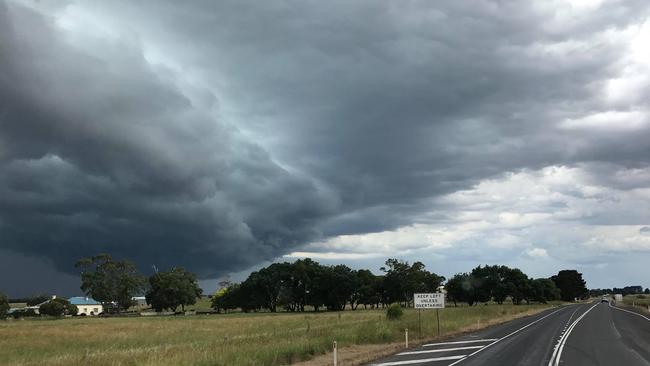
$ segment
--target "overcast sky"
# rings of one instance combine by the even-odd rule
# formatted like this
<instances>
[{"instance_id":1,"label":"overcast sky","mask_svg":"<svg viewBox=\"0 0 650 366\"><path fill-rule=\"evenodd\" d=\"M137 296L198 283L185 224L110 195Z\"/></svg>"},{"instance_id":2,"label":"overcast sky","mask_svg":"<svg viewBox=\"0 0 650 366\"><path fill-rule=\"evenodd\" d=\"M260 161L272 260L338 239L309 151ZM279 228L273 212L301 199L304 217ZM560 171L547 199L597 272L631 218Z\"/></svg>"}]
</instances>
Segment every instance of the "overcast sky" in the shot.
<instances>
[{"instance_id":1,"label":"overcast sky","mask_svg":"<svg viewBox=\"0 0 650 366\"><path fill-rule=\"evenodd\" d=\"M575 268L583 272L590 288L632 285L650 286L647 269L650 255L650 4L647 0L459 1L62 1L0 1L0 290L17 297L39 292L80 294L74 263L78 258L104 252L135 261L143 273L179 265L198 273L206 290L213 290L219 277L243 278L250 270L274 261L308 257L327 263L340 263L377 270L388 257L423 261L429 269L446 277L484 263L514 265L534 277L548 277L561 269Z\"/></svg>"}]
</instances>

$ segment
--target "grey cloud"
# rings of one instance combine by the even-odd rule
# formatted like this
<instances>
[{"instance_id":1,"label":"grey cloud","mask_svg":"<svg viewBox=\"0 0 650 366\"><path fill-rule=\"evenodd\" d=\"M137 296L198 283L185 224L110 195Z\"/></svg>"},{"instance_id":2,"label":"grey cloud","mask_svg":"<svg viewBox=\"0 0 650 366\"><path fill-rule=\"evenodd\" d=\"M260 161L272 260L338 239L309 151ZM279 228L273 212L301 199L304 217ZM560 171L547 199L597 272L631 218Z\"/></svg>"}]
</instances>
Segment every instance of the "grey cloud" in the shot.
<instances>
[{"instance_id":1,"label":"grey cloud","mask_svg":"<svg viewBox=\"0 0 650 366\"><path fill-rule=\"evenodd\" d=\"M162 79L151 70L138 50L125 45L110 45L112 59L105 61L74 49L56 31L51 20L19 6L8 6L0 17L3 34L2 82L0 86L1 113L0 226L3 248L23 253L51 258L59 270L72 271L75 259L104 251L135 260L140 264L155 264L162 268L174 265L188 266L203 276L211 276L248 266L275 257L319 234L312 223L335 206L309 178L299 177L276 164L265 150L243 138L237 130L219 121L215 116L198 109L173 84Z\"/></svg>"},{"instance_id":2,"label":"grey cloud","mask_svg":"<svg viewBox=\"0 0 650 366\"><path fill-rule=\"evenodd\" d=\"M80 294L78 276L62 273L55 268L51 260L40 258L30 257L10 251L0 250L0 278L4 279L0 283L0 292L8 295L14 298L26 297L38 294L56 294L59 296L71 296Z\"/></svg>"},{"instance_id":3,"label":"grey cloud","mask_svg":"<svg viewBox=\"0 0 650 366\"><path fill-rule=\"evenodd\" d=\"M545 9L525 1L483 1L469 6L456 2L410 2L392 6L372 1L294 2L74 2L54 9L28 2L36 11L12 4L0 19L4 55L0 86L0 181L3 246L16 251L52 257L61 269L69 268L70 258L103 250L137 259L138 263L182 264L207 276L244 268L325 236L381 231L424 220L438 197L503 173L558 164L603 163L615 169L648 167L650 129L616 133L557 129L558 123L603 109L598 89L606 79L618 76L624 46L596 38L599 32L620 30L649 16L647 1L604 4L600 10L559 21L572 9ZM65 38L66 31L53 24L68 8L115 31L117 42L91 38L80 46ZM581 41L585 46L561 56L543 48ZM632 183L610 180L608 184L642 186L644 178ZM202 82L189 88L183 77ZM149 61L144 53L155 50Z\"/></svg>"},{"instance_id":4,"label":"grey cloud","mask_svg":"<svg viewBox=\"0 0 650 366\"><path fill-rule=\"evenodd\" d=\"M426 197L451 192L503 171L596 160L646 164L648 130L624 137L630 143L621 147L621 135L556 131L554 125L564 118L591 112L595 107L593 83L613 76L623 50L617 45L590 44L595 33L623 28L649 12L644 2L608 5L589 16L554 25L556 13L571 9L536 10L527 2L484 2L472 8L451 3L435 4L416 2L403 8L383 6L373 2L291 3L254 4L243 2L210 2L199 5L201 18L184 13L192 21L177 22L178 7L168 5L155 17L145 17L152 30L168 29L164 35L144 31L146 35L173 50L183 49L206 78L229 80L225 100L242 110L241 127L261 136L284 132L268 145L276 157L332 185L340 193L346 213L387 204L413 204ZM588 52L559 58L545 52L530 53L527 48L574 41L587 42ZM142 19L146 10L126 5L132 19ZM190 51L178 43L189 39L205 47Z\"/></svg>"}]
</instances>

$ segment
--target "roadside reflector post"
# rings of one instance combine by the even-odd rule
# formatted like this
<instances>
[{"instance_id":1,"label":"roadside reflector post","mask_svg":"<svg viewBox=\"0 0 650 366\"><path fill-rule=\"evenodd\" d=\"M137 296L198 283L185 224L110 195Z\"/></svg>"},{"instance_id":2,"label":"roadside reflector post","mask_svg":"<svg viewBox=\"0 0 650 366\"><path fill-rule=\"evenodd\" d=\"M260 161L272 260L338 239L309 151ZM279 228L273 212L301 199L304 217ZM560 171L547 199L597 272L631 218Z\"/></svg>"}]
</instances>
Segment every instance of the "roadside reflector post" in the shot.
<instances>
[{"instance_id":1,"label":"roadside reflector post","mask_svg":"<svg viewBox=\"0 0 650 366\"><path fill-rule=\"evenodd\" d=\"M337 366L337 342L335 341L333 341L333 365L336 366Z\"/></svg>"},{"instance_id":2,"label":"roadside reflector post","mask_svg":"<svg viewBox=\"0 0 650 366\"><path fill-rule=\"evenodd\" d=\"M408 332L408 328L405 328L405 347L408 348L409 346Z\"/></svg>"}]
</instances>

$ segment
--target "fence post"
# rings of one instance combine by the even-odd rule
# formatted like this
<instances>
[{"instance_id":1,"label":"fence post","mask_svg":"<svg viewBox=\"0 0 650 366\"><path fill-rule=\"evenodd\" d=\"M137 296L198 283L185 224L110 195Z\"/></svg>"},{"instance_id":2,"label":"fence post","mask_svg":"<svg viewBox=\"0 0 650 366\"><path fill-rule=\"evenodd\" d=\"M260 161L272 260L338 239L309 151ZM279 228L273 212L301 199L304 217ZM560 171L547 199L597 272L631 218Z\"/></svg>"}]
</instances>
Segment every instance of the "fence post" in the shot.
<instances>
[{"instance_id":1,"label":"fence post","mask_svg":"<svg viewBox=\"0 0 650 366\"><path fill-rule=\"evenodd\" d=\"M333 341L333 365L336 366L337 366L337 342L335 341Z\"/></svg>"},{"instance_id":2,"label":"fence post","mask_svg":"<svg viewBox=\"0 0 650 366\"><path fill-rule=\"evenodd\" d=\"M408 348L409 346L408 332L408 328L405 328L405 347Z\"/></svg>"}]
</instances>

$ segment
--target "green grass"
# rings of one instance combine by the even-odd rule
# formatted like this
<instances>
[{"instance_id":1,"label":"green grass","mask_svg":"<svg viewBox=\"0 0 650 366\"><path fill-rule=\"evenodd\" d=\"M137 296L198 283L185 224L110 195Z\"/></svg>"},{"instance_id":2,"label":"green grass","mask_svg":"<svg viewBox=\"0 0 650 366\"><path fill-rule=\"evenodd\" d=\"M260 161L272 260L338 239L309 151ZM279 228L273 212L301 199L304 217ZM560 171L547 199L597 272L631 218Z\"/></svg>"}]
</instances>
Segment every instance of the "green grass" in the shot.
<instances>
[{"instance_id":1,"label":"green grass","mask_svg":"<svg viewBox=\"0 0 650 366\"><path fill-rule=\"evenodd\" d=\"M211 300L208 298L204 298L202 297L197 300L196 304L187 306L185 308L186 311L212 311L211 304ZM129 311L139 312L143 312L143 311L147 312L152 311L151 306L133 306L129 308ZM176 310L181 311L180 307Z\"/></svg>"},{"instance_id":2,"label":"green grass","mask_svg":"<svg viewBox=\"0 0 650 366\"><path fill-rule=\"evenodd\" d=\"M203 298L198 299L196 304L189 306L186 307L186 310L191 311L191 310L208 311L212 309L211 306L211 301L209 298L205 298L201 297Z\"/></svg>"},{"instance_id":3,"label":"green grass","mask_svg":"<svg viewBox=\"0 0 650 366\"><path fill-rule=\"evenodd\" d=\"M341 347L358 344L372 344L402 341L404 328L411 328L411 339L417 339L418 312L409 308L398 322L386 320L384 311L378 310L291 314L280 313L212 315L179 317L105 318L78 318L58 320L34 320L0 321L0 364L5 365L68 365L81 364L104 365L282 365L327 352L335 339ZM541 305L496 305L451 308L440 311L442 333L447 334L484 325L489 321L509 319L545 307ZM422 311L422 326L423 338L433 338L437 329L435 311Z\"/></svg>"}]
</instances>

